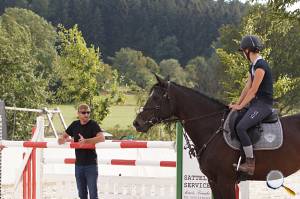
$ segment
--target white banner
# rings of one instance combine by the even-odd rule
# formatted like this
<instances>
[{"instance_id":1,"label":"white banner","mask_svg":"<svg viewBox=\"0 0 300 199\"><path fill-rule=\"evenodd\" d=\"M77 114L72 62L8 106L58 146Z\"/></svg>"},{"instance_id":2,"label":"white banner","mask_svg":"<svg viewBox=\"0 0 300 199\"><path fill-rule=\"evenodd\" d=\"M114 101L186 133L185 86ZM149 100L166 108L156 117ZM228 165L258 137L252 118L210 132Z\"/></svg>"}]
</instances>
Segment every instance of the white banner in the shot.
<instances>
[{"instance_id":1,"label":"white banner","mask_svg":"<svg viewBox=\"0 0 300 199\"><path fill-rule=\"evenodd\" d=\"M188 149L184 150L183 148L183 160L182 185L182 199L211 199L211 192L209 184L207 179L205 175L201 173L197 159L194 157L190 158ZM183 147L187 144L184 138L183 141ZM192 141L190 141L191 143L192 145Z\"/></svg>"}]
</instances>

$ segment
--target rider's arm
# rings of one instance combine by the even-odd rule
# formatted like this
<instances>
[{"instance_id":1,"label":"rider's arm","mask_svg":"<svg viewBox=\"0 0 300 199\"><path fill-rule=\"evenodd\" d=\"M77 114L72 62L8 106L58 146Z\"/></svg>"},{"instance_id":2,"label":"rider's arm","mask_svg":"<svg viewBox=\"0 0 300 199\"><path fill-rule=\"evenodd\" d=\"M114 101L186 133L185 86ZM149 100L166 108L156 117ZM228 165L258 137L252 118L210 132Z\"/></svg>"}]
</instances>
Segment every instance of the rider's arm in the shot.
<instances>
[{"instance_id":1,"label":"rider's arm","mask_svg":"<svg viewBox=\"0 0 300 199\"><path fill-rule=\"evenodd\" d=\"M241 103L244 99L248 92L251 87L252 82L251 78L251 74L249 72L248 77L248 79L246 84L241 94L237 103L239 106Z\"/></svg>"},{"instance_id":2,"label":"rider's arm","mask_svg":"<svg viewBox=\"0 0 300 199\"><path fill-rule=\"evenodd\" d=\"M244 107L255 97L261 83L264 77L265 73L265 71L263 69L259 68L255 70L255 73L252 85L251 86L246 95L240 104L241 107Z\"/></svg>"}]
</instances>

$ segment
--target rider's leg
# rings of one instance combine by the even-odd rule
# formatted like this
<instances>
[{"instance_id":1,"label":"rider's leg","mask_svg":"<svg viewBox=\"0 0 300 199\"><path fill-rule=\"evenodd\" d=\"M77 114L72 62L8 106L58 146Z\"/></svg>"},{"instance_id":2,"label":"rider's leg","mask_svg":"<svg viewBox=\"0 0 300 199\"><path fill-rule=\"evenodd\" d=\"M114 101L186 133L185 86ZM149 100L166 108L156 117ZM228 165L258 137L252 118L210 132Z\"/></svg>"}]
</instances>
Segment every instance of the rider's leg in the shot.
<instances>
[{"instance_id":1,"label":"rider's leg","mask_svg":"<svg viewBox=\"0 0 300 199\"><path fill-rule=\"evenodd\" d=\"M259 101L255 101L257 102L252 103L245 115L243 117L239 122L236 127L236 130L244 150L246 158L246 163L240 165L239 170L246 172L250 175L254 175L255 165L255 161L253 153L253 147L250 139L247 133L247 130L251 127L258 124L260 122L272 112L271 106Z\"/></svg>"}]
</instances>

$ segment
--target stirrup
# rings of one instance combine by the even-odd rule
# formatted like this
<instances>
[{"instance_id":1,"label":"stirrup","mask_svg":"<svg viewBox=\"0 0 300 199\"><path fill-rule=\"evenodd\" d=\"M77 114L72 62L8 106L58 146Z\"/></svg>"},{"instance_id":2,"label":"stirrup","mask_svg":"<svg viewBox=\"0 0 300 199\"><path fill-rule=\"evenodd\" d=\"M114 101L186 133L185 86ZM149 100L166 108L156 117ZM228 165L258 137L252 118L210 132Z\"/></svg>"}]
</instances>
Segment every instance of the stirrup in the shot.
<instances>
[{"instance_id":1,"label":"stirrup","mask_svg":"<svg viewBox=\"0 0 300 199\"><path fill-rule=\"evenodd\" d=\"M240 156L238 160L238 163L236 167L236 171L239 171L239 167L241 162L242 157Z\"/></svg>"}]
</instances>

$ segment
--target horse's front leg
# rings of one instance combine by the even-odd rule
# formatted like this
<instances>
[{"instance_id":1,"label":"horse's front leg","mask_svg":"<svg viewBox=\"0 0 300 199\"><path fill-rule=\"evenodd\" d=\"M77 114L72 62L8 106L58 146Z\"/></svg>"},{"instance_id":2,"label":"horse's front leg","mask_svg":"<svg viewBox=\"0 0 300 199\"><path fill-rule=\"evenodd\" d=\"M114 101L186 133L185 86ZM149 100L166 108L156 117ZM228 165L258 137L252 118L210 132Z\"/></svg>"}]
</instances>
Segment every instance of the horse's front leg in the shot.
<instances>
[{"instance_id":1,"label":"horse's front leg","mask_svg":"<svg viewBox=\"0 0 300 199\"><path fill-rule=\"evenodd\" d=\"M216 188L220 193L221 197L220 198L221 199L236 199L236 189L235 191L236 186L235 182L233 182L226 180L218 180ZM213 198L215 199L219 199L219 198Z\"/></svg>"},{"instance_id":2,"label":"horse's front leg","mask_svg":"<svg viewBox=\"0 0 300 199\"><path fill-rule=\"evenodd\" d=\"M208 180L212 193L214 199L221 199L221 197L222 199L221 194L217 187L217 183L216 182L212 180Z\"/></svg>"}]
</instances>

